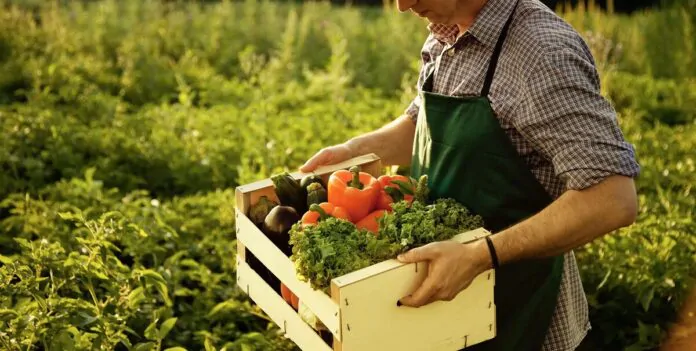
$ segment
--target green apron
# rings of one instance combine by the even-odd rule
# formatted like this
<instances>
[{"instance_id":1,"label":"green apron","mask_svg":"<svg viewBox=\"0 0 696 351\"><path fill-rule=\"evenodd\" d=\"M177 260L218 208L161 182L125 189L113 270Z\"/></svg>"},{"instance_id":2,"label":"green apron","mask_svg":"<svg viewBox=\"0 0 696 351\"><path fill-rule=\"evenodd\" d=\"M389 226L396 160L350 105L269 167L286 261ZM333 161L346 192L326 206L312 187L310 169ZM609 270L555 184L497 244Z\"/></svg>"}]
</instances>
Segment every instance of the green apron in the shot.
<instances>
[{"instance_id":1,"label":"green apron","mask_svg":"<svg viewBox=\"0 0 696 351\"><path fill-rule=\"evenodd\" d=\"M552 199L521 158L502 128L491 107L488 95L498 58L512 18L511 14L502 31L490 62L481 96L475 97L453 97L432 93L432 73L429 74L421 90L422 103L416 128L411 167L411 176L417 178L424 174L428 174L431 199L446 197L453 198L466 206L473 212L482 216L486 228L494 234L537 213L550 203ZM494 295L496 307L496 338L465 349L474 350L509 351L541 350L556 304L562 273L563 255L557 257L521 261L507 264L496 270L496 283Z\"/></svg>"}]
</instances>

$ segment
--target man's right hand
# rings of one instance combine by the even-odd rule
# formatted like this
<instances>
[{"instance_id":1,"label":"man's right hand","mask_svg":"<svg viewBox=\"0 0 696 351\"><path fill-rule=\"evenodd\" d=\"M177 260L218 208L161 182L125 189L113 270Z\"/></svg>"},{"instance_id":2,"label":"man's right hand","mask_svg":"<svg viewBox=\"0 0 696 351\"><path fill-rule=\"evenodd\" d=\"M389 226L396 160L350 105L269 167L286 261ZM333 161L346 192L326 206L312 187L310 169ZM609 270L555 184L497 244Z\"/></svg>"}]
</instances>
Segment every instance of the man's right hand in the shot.
<instances>
[{"instance_id":1,"label":"man's right hand","mask_svg":"<svg viewBox=\"0 0 696 351\"><path fill-rule=\"evenodd\" d=\"M310 172L321 166L333 164L347 160L356 156L354 150L346 143L345 143L327 147L322 149L309 159L304 165L300 167L300 171L304 173Z\"/></svg>"}]
</instances>

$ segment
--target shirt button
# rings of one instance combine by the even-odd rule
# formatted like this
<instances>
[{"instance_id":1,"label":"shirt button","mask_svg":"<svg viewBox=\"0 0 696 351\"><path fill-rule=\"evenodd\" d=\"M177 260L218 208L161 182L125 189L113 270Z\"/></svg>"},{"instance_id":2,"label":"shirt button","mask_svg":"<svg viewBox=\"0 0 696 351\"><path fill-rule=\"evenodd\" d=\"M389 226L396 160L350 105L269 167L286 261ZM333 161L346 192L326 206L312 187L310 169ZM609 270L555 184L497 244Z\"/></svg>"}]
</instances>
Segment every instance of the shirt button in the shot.
<instances>
[{"instance_id":1,"label":"shirt button","mask_svg":"<svg viewBox=\"0 0 696 351\"><path fill-rule=\"evenodd\" d=\"M447 54L451 57L454 56L455 52L455 49L453 48L449 50Z\"/></svg>"}]
</instances>

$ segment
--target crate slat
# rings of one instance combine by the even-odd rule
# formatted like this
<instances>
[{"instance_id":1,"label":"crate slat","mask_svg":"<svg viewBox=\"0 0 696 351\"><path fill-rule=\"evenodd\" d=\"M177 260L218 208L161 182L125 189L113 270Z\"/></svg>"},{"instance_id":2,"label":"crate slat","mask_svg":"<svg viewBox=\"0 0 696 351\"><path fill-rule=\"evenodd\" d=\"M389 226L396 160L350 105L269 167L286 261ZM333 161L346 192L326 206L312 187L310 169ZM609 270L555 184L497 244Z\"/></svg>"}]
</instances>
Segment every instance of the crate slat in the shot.
<instances>
[{"instance_id":1,"label":"crate slat","mask_svg":"<svg viewBox=\"0 0 696 351\"><path fill-rule=\"evenodd\" d=\"M450 301L438 301L419 308L414 308L403 306L399 307L395 304L400 298L412 293L425 278L428 270L427 263L419 263L417 273L414 264L405 265L340 288L343 333L342 345L345 350L439 350L452 350L461 348L478 340L485 340L494 337L495 310L493 299L494 274L492 270L477 276L470 286ZM453 334L461 337L452 339Z\"/></svg>"},{"instance_id":2,"label":"crate slat","mask_svg":"<svg viewBox=\"0 0 696 351\"><path fill-rule=\"evenodd\" d=\"M405 264L393 259L379 263L334 279L332 289L339 298L341 304L342 346L345 350L383 350L387 349L410 350L455 350L487 340L495 336L495 305L493 299L495 276L494 270L489 270L476 277L470 286L450 302L439 301L416 309L404 306L398 307L396 303L398 299L413 292L425 278L428 270L427 262ZM490 235L483 227L454 236L451 240L464 243ZM452 338L451 335L460 335L460 338Z\"/></svg>"},{"instance_id":3,"label":"crate slat","mask_svg":"<svg viewBox=\"0 0 696 351\"><path fill-rule=\"evenodd\" d=\"M381 163L379 157L376 155L371 153L353 158L336 164L317 167L314 171L306 173L300 172L288 172L296 179L300 179L306 175L314 174L317 175L324 175L329 174L341 169L346 169L356 165L361 166L361 171L369 173L374 176L380 172ZM249 193L273 186L273 184L269 177L268 178L251 183L238 186L237 189L243 193ZM255 203L253 196L250 203Z\"/></svg>"},{"instance_id":4,"label":"crate slat","mask_svg":"<svg viewBox=\"0 0 696 351\"><path fill-rule=\"evenodd\" d=\"M333 279L331 284L334 284L339 288L356 282L365 279L369 278L387 271L407 265L394 259L390 259L364 268ZM491 234L485 228L478 228L473 230L458 234L450 239L461 243L465 243L473 241ZM407 264L415 267L416 263Z\"/></svg>"},{"instance_id":5,"label":"crate slat","mask_svg":"<svg viewBox=\"0 0 696 351\"><path fill-rule=\"evenodd\" d=\"M331 333L340 340L341 334L339 319L339 308L326 293L312 289L308 283L299 281L296 277L296 273L294 269L294 263L278 248L245 216L240 213L235 221L238 229L237 240L253 253L259 261L277 277L318 317Z\"/></svg>"},{"instance_id":6,"label":"crate slat","mask_svg":"<svg viewBox=\"0 0 696 351\"><path fill-rule=\"evenodd\" d=\"M289 338L304 350L333 351L310 326L306 324L290 305L285 301L250 267L244 262L238 259L237 264L237 283L240 288L247 293L254 302L285 332L285 336Z\"/></svg>"}]
</instances>

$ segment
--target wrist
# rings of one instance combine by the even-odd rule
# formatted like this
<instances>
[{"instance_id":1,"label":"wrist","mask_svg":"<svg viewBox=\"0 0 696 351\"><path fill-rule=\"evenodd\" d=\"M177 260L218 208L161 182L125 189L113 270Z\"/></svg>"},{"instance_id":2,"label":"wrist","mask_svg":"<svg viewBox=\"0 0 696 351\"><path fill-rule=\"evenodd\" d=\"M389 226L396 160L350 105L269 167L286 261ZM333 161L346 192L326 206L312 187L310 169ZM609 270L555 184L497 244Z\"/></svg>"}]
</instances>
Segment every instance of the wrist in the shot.
<instances>
[{"instance_id":1,"label":"wrist","mask_svg":"<svg viewBox=\"0 0 696 351\"><path fill-rule=\"evenodd\" d=\"M360 137L355 137L345 142L343 145L348 151L350 153L351 157L356 157L363 154L364 154L368 153L363 151L362 141Z\"/></svg>"},{"instance_id":2,"label":"wrist","mask_svg":"<svg viewBox=\"0 0 696 351\"><path fill-rule=\"evenodd\" d=\"M477 273L481 273L488 270L493 269L493 260L489 249L485 239L480 239L465 245L469 246L473 249L474 264L477 269Z\"/></svg>"}]
</instances>

